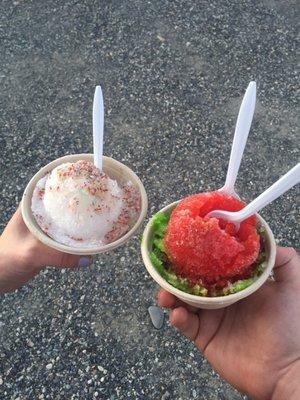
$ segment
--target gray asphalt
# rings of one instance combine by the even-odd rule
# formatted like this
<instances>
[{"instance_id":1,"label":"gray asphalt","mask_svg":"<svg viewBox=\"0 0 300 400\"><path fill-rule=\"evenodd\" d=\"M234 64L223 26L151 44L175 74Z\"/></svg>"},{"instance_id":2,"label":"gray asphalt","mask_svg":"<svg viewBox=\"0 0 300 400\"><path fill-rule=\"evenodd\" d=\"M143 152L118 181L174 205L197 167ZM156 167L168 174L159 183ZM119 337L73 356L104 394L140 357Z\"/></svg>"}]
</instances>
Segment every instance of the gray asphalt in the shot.
<instances>
[{"instance_id":1,"label":"gray asphalt","mask_svg":"<svg viewBox=\"0 0 300 400\"><path fill-rule=\"evenodd\" d=\"M140 175L148 192L150 204L149 216L163 206L190 193L219 188L224 181L238 107L248 82L255 78L258 86L258 99L255 118L239 175L238 190L244 199L250 200L299 161L299 136L296 131L297 123L296 23L299 19L296 1L242 1L206 0L201 1L175 0L134 1L58 0L2 0L0 6L0 172L0 229L4 227L20 200L26 183L39 168L59 156L72 153L91 152L92 104L94 86L100 83L104 90L106 114L105 131L105 154L124 162ZM168 399L239 400L243 397L215 373L190 342L182 338L167 322L159 332L152 327L146 308L155 304L156 286L144 269L139 251L140 236L136 236L124 247L97 258L91 269L71 271L47 269L25 287L0 299L0 398L9 400L54 399ZM261 212L272 227L279 244L299 247L299 188L295 188Z\"/></svg>"}]
</instances>

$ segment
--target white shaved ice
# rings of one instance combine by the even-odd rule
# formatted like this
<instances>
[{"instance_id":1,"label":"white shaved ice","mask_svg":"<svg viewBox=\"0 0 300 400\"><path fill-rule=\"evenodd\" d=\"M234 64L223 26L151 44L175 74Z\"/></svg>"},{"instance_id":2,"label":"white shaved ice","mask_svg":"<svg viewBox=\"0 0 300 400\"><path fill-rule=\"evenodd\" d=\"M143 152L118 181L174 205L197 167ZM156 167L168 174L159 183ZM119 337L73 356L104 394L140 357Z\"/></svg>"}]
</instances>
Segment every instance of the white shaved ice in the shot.
<instances>
[{"instance_id":1,"label":"white shaved ice","mask_svg":"<svg viewBox=\"0 0 300 400\"><path fill-rule=\"evenodd\" d=\"M45 233L58 242L75 247L91 247L97 245L103 245L117 239L125 233L136 219L139 212L140 204L139 194L130 182L121 188L115 180L110 179L107 175L96 168L92 163L85 161L79 161L75 163L66 163L57 167L38 182L34 191L32 199L32 211L38 223Z\"/></svg>"}]
</instances>

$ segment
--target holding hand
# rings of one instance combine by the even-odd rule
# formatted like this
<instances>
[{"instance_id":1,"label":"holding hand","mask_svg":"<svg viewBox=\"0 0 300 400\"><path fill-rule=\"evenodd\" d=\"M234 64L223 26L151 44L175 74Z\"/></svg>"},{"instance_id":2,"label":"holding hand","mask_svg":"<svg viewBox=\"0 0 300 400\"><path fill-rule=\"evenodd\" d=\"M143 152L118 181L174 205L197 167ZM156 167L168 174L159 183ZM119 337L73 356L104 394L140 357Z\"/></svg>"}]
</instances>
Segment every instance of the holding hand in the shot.
<instances>
[{"instance_id":1,"label":"holding hand","mask_svg":"<svg viewBox=\"0 0 300 400\"><path fill-rule=\"evenodd\" d=\"M45 267L49 265L56 267L85 267L91 264L92 260L90 257L81 257L74 255L63 253L48 247L43 244L34 237L27 228L22 218L20 209L19 207L11 219L0 237L0 293L11 291L21 286L41 271Z\"/></svg>"},{"instance_id":2,"label":"holding hand","mask_svg":"<svg viewBox=\"0 0 300 400\"><path fill-rule=\"evenodd\" d=\"M257 399L268 400L279 400L284 399L295 400L300 399L300 320L299 316L300 304L300 257L293 248L278 248L276 262L274 269L274 281L269 280L263 287L247 298L225 309L213 310L204 310L194 309L164 290L159 291L158 302L161 307L171 308L170 319L171 324L178 328L190 341L191 339L220 375L241 391Z\"/></svg>"}]
</instances>

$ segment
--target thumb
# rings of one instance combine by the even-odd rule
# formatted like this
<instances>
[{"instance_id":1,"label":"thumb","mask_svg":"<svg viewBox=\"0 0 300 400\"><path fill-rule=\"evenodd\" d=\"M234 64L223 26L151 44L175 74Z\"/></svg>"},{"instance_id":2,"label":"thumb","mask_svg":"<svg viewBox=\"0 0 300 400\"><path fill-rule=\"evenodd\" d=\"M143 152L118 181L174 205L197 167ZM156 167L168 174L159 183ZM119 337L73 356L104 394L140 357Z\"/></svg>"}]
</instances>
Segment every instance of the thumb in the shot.
<instances>
[{"instance_id":1,"label":"thumb","mask_svg":"<svg viewBox=\"0 0 300 400\"><path fill-rule=\"evenodd\" d=\"M41 265L65 268L87 267L92 264L93 260L91 256L82 256L71 254L66 253L55 250L47 246L41 244L40 258L39 262Z\"/></svg>"},{"instance_id":2,"label":"thumb","mask_svg":"<svg viewBox=\"0 0 300 400\"><path fill-rule=\"evenodd\" d=\"M64 253L60 253L58 252L53 258L52 263L51 261L51 266L58 267L66 268L87 267L91 265L93 261L92 257L90 256L81 256Z\"/></svg>"},{"instance_id":3,"label":"thumb","mask_svg":"<svg viewBox=\"0 0 300 400\"><path fill-rule=\"evenodd\" d=\"M87 267L92 264L93 260L91 256L77 255L65 253L49 247L40 242L36 240L35 245L35 253L33 258L35 263L38 267L43 266L51 266L55 267L66 268Z\"/></svg>"},{"instance_id":4,"label":"thumb","mask_svg":"<svg viewBox=\"0 0 300 400\"><path fill-rule=\"evenodd\" d=\"M295 249L291 248L278 247L277 250L276 259L274 269L274 277L277 282L294 282L300 281L300 258L298 254Z\"/></svg>"}]
</instances>

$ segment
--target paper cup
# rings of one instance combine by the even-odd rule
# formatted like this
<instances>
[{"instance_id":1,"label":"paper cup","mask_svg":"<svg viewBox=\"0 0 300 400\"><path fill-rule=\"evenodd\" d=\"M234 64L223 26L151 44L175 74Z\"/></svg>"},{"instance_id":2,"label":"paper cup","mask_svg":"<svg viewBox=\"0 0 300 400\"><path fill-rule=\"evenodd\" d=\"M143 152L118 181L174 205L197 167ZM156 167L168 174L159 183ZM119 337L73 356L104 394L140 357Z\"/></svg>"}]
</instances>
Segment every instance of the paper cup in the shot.
<instances>
[{"instance_id":1,"label":"paper cup","mask_svg":"<svg viewBox=\"0 0 300 400\"><path fill-rule=\"evenodd\" d=\"M258 219L265 229L266 231L266 244L268 255L267 266L262 274L253 284L241 291L230 295L214 297L204 297L198 296L184 292L170 285L158 272L152 263L149 254L152 250L151 245L151 239L153 234L153 230L151 220L148 223L143 234L141 247L142 257L146 268L152 277L160 286L186 303L195 307L205 309L213 309L224 308L248 296L258 290L269 277L275 263L276 245L273 234L269 226L263 218L258 215ZM179 202L179 200L161 209L160 212L170 214Z\"/></svg>"},{"instance_id":2,"label":"paper cup","mask_svg":"<svg viewBox=\"0 0 300 400\"><path fill-rule=\"evenodd\" d=\"M136 222L127 233L115 241L105 245L92 247L74 247L62 244L56 241L43 232L37 223L31 209L31 203L33 192L38 181L60 164L82 160L93 162L93 154L76 154L74 155L68 155L55 160L45 166L31 179L26 188L23 195L21 208L24 221L31 233L39 240L46 245L59 251L72 254L87 255L97 254L109 251L122 245L130 239L136 232L145 218L148 206L147 195L144 186L136 174L129 168L120 162L110 157L103 157L103 170L111 178L122 184L131 181L134 186L139 190L141 197L141 209L140 214Z\"/></svg>"}]
</instances>

